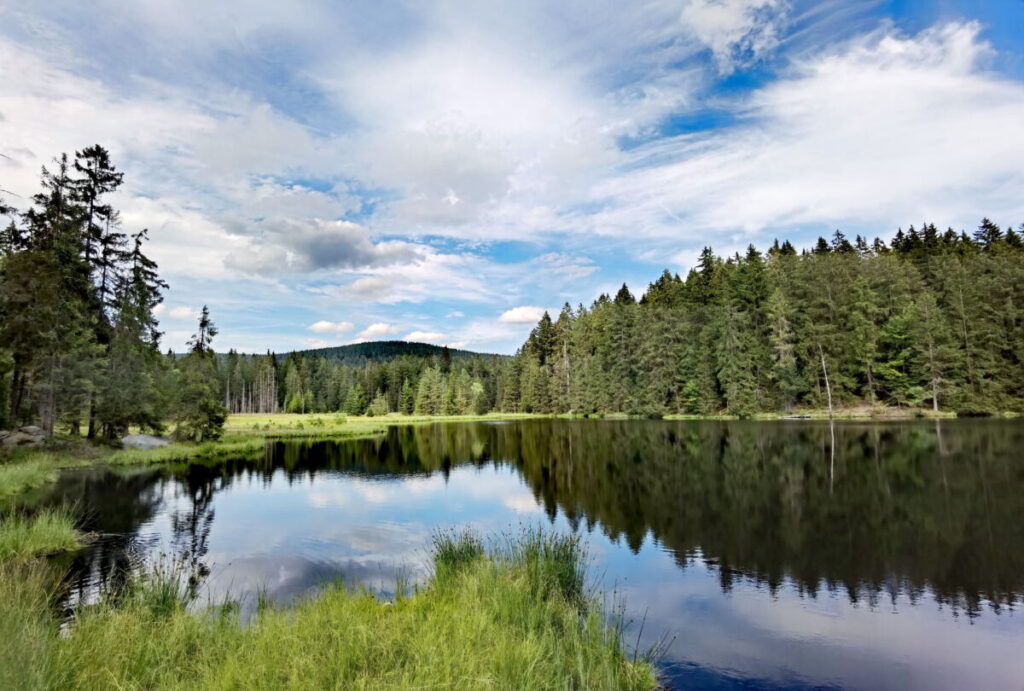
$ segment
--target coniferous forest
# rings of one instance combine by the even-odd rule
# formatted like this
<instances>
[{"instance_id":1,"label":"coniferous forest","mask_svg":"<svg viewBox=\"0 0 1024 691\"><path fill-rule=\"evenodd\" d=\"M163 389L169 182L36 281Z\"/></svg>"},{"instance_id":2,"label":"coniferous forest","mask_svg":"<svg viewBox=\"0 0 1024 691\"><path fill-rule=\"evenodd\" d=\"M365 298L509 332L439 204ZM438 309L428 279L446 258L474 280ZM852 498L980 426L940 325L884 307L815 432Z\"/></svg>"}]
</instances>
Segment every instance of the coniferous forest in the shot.
<instances>
[{"instance_id":1,"label":"coniferous forest","mask_svg":"<svg viewBox=\"0 0 1024 691\"><path fill-rule=\"evenodd\" d=\"M685 279L666 270L638 299L624 284L615 296L602 295L588 307L566 305L554 320L546 313L515 356L480 355L417 344L380 344L277 355L214 354L212 340L217 331L205 307L187 354L161 354L155 309L166 286L145 250L147 231L124 229L108 198L124 182L103 147L93 146L57 159L42 172L42 190L25 210L3 207L10 220L0 242L0 426L37 421L49 435L58 425L74 434L111 439L134 427L159 431L172 420L179 436L196 440L215 436L227 412L456 415L493 412L735 415L858 406L921 407L978 415L1024 408L1024 246L1020 233L984 219L972 234L925 225L898 231L889 243L836 233L805 251L778 240L764 253L751 246L745 254L719 258L707 247Z\"/></svg>"},{"instance_id":2,"label":"coniferous forest","mask_svg":"<svg viewBox=\"0 0 1024 691\"><path fill-rule=\"evenodd\" d=\"M541 411L610 411L649 414L727 412L742 416L761 411L790 411L799 406L821 408L857 405L923 406L972 414L1019 409L1024 405L1024 249L1021 234L984 219L973 236L927 225L897 232L888 245L880 240L848 239L837 230L830 242L821 237L812 250L799 252L788 242L776 242L764 254L751 246L744 255L721 258L706 247L685 279L665 271L638 300L624 284L615 296L602 295L588 308L566 306L554 321L547 316L537 325L514 362L502 400L502 408Z\"/></svg>"}]
</instances>

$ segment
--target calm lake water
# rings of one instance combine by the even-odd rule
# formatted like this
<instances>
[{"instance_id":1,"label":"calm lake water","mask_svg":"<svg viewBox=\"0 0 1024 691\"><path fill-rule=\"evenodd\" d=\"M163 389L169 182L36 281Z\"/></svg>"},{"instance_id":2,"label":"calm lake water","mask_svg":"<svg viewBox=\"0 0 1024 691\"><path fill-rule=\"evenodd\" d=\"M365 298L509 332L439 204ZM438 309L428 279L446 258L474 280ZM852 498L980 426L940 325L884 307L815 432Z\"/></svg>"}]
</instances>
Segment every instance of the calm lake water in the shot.
<instances>
[{"instance_id":1,"label":"calm lake water","mask_svg":"<svg viewBox=\"0 0 1024 691\"><path fill-rule=\"evenodd\" d=\"M383 437L362 441L272 443L262 459L116 472L100 469L65 473L47 502L74 502L85 527L103 534L95 545L65 559L73 598L86 597L128 563L163 553L188 561L203 575L203 598L231 596L251 605L260 587L279 602L296 598L339 576L386 593L394 590L397 574L422 579L431 533L440 528L472 526L488 536L540 523L587 537L593 582L625 602L632 640L646 647L664 640L663 672L669 685L690 688L1024 689L1024 619L1018 605L1024 589L1024 424L1013 421L836 422L716 422L532 420L506 423L452 423L393 428Z\"/></svg>"}]
</instances>

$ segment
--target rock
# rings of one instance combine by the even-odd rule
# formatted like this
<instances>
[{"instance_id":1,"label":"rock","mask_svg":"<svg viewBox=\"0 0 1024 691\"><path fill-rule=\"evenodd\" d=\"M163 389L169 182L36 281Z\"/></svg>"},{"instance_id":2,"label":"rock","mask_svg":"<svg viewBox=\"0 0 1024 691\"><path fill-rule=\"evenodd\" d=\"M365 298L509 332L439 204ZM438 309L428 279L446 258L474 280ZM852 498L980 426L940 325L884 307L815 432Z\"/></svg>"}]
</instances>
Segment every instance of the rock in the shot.
<instances>
[{"instance_id":1,"label":"rock","mask_svg":"<svg viewBox=\"0 0 1024 691\"><path fill-rule=\"evenodd\" d=\"M0 444L7 448L31 446L37 446L42 444L45 440L45 434L41 428L34 426L26 426L18 430L6 433L0 440Z\"/></svg>"},{"instance_id":2,"label":"rock","mask_svg":"<svg viewBox=\"0 0 1024 691\"><path fill-rule=\"evenodd\" d=\"M169 444L169 440L155 436L143 434L135 434L133 435L128 435L121 439L121 442L124 447L145 450L162 447Z\"/></svg>"}]
</instances>

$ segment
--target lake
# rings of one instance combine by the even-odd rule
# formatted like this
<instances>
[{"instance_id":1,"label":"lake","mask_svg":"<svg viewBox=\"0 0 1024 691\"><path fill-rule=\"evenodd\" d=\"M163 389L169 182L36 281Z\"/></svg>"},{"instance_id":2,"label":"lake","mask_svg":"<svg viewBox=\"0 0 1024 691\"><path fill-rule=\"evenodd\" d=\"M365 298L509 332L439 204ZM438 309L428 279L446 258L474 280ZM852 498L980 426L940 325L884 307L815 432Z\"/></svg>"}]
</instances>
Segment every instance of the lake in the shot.
<instances>
[{"instance_id":1,"label":"lake","mask_svg":"<svg viewBox=\"0 0 1024 691\"><path fill-rule=\"evenodd\" d=\"M438 529L471 526L488 538L538 524L586 536L592 583L626 608L630 645L665 647L660 666L668 684L685 688L1018 689L1024 687L1024 620L1018 606L1024 587L1024 426L1019 421L971 420L880 422L747 421L537 420L394 426L383 436L367 440L272 442L260 458L162 468L67 471L44 502L75 504L84 528L101 534L90 548L59 558L69 568L70 603L92 596L129 564L163 554L190 565L201 581L203 598L216 601L230 594L247 612L261 589L277 601L288 602L337 577L389 594L399 579L423 579L431 534Z\"/></svg>"}]
</instances>

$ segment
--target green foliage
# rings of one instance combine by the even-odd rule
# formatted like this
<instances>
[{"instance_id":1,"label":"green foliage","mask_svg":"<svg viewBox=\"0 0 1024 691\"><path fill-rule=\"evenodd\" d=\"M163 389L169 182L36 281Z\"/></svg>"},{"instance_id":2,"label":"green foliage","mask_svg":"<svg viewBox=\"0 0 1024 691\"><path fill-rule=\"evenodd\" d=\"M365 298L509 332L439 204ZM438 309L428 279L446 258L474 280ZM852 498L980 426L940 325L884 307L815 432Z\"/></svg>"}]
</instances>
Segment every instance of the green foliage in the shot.
<instances>
[{"instance_id":1,"label":"green foliage","mask_svg":"<svg viewBox=\"0 0 1024 691\"><path fill-rule=\"evenodd\" d=\"M382 392L378 391L374 398L368 407L367 412L368 416L385 416L391 412L389 406L387 399Z\"/></svg>"},{"instance_id":2,"label":"green foliage","mask_svg":"<svg viewBox=\"0 0 1024 691\"><path fill-rule=\"evenodd\" d=\"M204 306L200 317L198 330L190 342L191 351L180 361L180 377L177 387L177 400L175 408L175 438L186 441L199 442L216 440L220 437L228 412L221 402L217 373L211 343L217 330L210 318L208 308Z\"/></svg>"},{"instance_id":3,"label":"green foliage","mask_svg":"<svg viewBox=\"0 0 1024 691\"><path fill-rule=\"evenodd\" d=\"M0 237L0 389L5 399L0 408L0 424L35 421L51 436L59 423L76 435L86 421L88 436L116 436L132 425L158 428L167 403L155 385L160 364L157 354L158 333L153 312L167 286L158 278L155 264L144 253L145 230L128 237L120 231L119 215L105 199L123 183L104 148L90 145L71 158L63 154L42 170L41 191L32 197L30 207L21 211Z\"/></svg>"},{"instance_id":4,"label":"green foliage","mask_svg":"<svg viewBox=\"0 0 1024 691\"><path fill-rule=\"evenodd\" d=\"M890 250L880 239L870 243L859 235L853 243L838 231L831 240L820 239L812 252L797 253L790 243L777 243L764 255L751 246L746 253L720 259L707 247L685 280L664 271L637 303L626 285L613 298L603 294L588 308L564 309L555 325L546 313L498 379L503 394L494 401L504 411L559 412L601 412L651 415L727 413L743 417L802 406L825 408L830 389L835 406L880 405L1003 411L1024 409L1024 257L1020 237L984 220L974 238L949 231L942 236L932 225L897 233Z\"/></svg>"}]
</instances>

